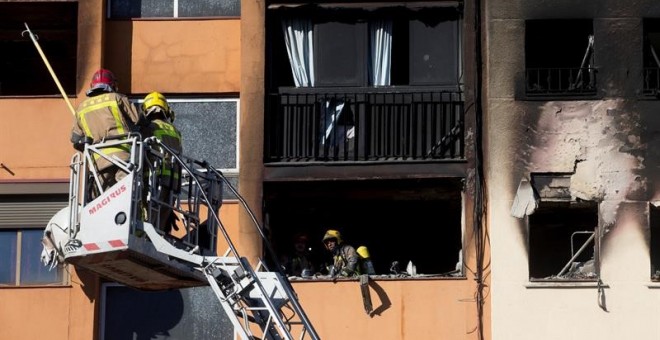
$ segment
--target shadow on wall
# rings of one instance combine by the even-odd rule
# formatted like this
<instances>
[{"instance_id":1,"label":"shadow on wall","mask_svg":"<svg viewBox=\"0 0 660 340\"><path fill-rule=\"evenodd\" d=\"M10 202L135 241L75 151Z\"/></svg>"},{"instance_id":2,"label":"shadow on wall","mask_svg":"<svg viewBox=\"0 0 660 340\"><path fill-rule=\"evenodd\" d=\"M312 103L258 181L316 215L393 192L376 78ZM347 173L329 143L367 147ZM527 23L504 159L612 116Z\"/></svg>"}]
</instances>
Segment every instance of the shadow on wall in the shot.
<instances>
[{"instance_id":1,"label":"shadow on wall","mask_svg":"<svg viewBox=\"0 0 660 340\"><path fill-rule=\"evenodd\" d=\"M225 314L217 298L210 287L199 287L157 292L151 292L141 291L122 286L105 286L105 303L102 312L101 328L104 339L166 340L195 340L218 339L232 339L233 329L231 322Z\"/></svg>"},{"instance_id":2,"label":"shadow on wall","mask_svg":"<svg viewBox=\"0 0 660 340\"><path fill-rule=\"evenodd\" d=\"M377 295L380 302L380 305L373 310L369 315L370 317L379 316L385 311L391 307L391 302L389 298L384 290L379 284L372 280L369 281L369 286Z\"/></svg>"},{"instance_id":3,"label":"shadow on wall","mask_svg":"<svg viewBox=\"0 0 660 340\"><path fill-rule=\"evenodd\" d=\"M123 20L111 21L106 21L107 27L105 30L106 38L104 44L103 66L113 72L118 80L119 93L130 94L132 90L132 56L133 22L130 20Z\"/></svg>"}]
</instances>

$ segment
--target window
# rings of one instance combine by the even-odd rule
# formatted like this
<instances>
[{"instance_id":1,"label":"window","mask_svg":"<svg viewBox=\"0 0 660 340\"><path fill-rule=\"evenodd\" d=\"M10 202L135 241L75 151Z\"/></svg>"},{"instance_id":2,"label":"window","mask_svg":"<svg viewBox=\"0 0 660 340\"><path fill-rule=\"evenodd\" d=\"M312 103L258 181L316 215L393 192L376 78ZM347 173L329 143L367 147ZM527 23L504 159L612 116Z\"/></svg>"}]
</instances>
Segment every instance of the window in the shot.
<instances>
[{"instance_id":1,"label":"window","mask_svg":"<svg viewBox=\"0 0 660 340\"><path fill-rule=\"evenodd\" d=\"M460 179L428 179L422 180L325 181L297 183L293 182L265 182L264 189L266 228L270 233L273 246L282 259L294 252L294 239L302 233L307 236L311 250L310 257L316 272L327 275L325 264L332 263L322 243L322 239L327 229L339 230L344 241L355 248L367 246L376 274L394 277L410 277L407 273L408 264L412 263L416 268L417 277L463 276L461 255L462 243L462 203Z\"/></svg>"},{"instance_id":2,"label":"window","mask_svg":"<svg viewBox=\"0 0 660 340\"><path fill-rule=\"evenodd\" d=\"M76 93L78 3L70 1L60 1L56 2L0 2L0 61L0 96L18 96L61 95L38 52L30 38L21 34L25 28L24 23L28 24L32 32L38 36L40 46L47 57L63 88L66 93L72 95Z\"/></svg>"},{"instance_id":3,"label":"window","mask_svg":"<svg viewBox=\"0 0 660 340\"><path fill-rule=\"evenodd\" d=\"M526 81L525 93L529 96L591 96L596 94L596 70L594 66L594 55L593 50L594 38L592 20L582 19L567 19L563 20L527 20L526 25L525 45Z\"/></svg>"},{"instance_id":4,"label":"window","mask_svg":"<svg viewBox=\"0 0 660 340\"><path fill-rule=\"evenodd\" d=\"M143 291L115 284L102 284L101 295L99 330L99 340L118 339L185 339L194 340L217 339L233 339L233 325L223 310L211 287L201 287L161 291Z\"/></svg>"},{"instance_id":5,"label":"window","mask_svg":"<svg viewBox=\"0 0 660 340\"><path fill-rule=\"evenodd\" d=\"M225 0L221 1L207 0L110 0L108 3L108 17L114 19L141 18L153 18L162 17L167 18L190 17L240 17L240 0Z\"/></svg>"},{"instance_id":6,"label":"window","mask_svg":"<svg viewBox=\"0 0 660 340\"><path fill-rule=\"evenodd\" d=\"M58 211L67 205L68 196L55 194L51 195L0 195L0 286L63 284L64 276L61 268L54 268L50 270L41 263L40 257L42 249L41 241L43 230L52 216Z\"/></svg>"},{"instance_id":7,"label":"window","mask_svg":"<svg viewBox=\"0 0 660 340\"><path fill-rule=\"evenodd\" d=\"M653 281L660 281L660 208L650 204L650 214L649 218L650 232L650 245L651 267L651 277Z\"/></svg>"},{"instance_id":8,"label":"window","mask_svg":"<svg viewBox=\"0 0 660 340\"><path fill-rule=\"evenodd\" d=\"M643 95L656 97L660 96L660 19L645 19L643 22L644 37L643 46Z\"/></svg>"},{"instance_id":9,"label":"window","mask_svg":"<svg viewBox=\"0 0 660 340\"><path fill-rule=\"evenodd\" d=\"M63 272L61 268L54 268L50 270L40 262L40 257L42 249L41 239L43 233L43 229L0 229L0 285L8 285L12 286L25 285L61 284L63 281Z\"/></svg>"},{"instance_id":10,"label":"window","mask_svg":"<svg viewBox=\"0 0 660 340\"><path fill-rule=\"evenodd\" d=\"M236 188L238 184L238 145L239 99L217 99L213 98L201 99L179 98L168 96L167 100L171 108L176 114L174 124L182 134L183 154L188 157L198 160L205 160L212 166L223 172ZM142 97L134 102L141 103ZM227 191L225 197L231 194Z\"/></svg>"},{"instance_id":11,"label":"window","mask_svg":"<svg viewBox=\"0 0 660 340\"><path fill-rule=\"evenodd\" d=\"M596 202L572 200L569 192L570 176L554 175L534 175L532 181L540 199L540 202L535 212L528 217L529 253L529 275L531 280L596 280L598 276L598 262L596 249L598 233L598 206Z\"/></svg>"},{"instance_id":12,"label":"window","mask_svg":"<svg viewBox=\"0 0 660 340\"><path fill-rule=\"evenodd\" d=\"M320 87L351 87L409 85L424 85L443 86L456 89L460 82L461 70L460 58L461 14L457 8L425 8L416 10L400 7L363 10L344 8L326 8L303 6L299 8L283 8L269 12L269 42L271 46L272 60L270 67L273 86ZM291 65L290 69L282 68L283 64Z\"/></svg>"}]
</instances>

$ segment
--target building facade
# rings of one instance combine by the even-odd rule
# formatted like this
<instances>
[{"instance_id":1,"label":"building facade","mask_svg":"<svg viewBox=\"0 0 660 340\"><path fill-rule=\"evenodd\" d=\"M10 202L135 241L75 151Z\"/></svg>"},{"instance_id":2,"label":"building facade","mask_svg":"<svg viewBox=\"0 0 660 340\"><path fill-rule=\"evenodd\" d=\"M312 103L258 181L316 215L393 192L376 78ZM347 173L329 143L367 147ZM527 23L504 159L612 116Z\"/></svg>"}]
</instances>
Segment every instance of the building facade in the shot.
<instances>
[{"instance_id":1,"label":"building facade","mask_svg":"<svg viewBox=\"0 0 660 340\"><path fill-rule=\"evenodd\" d=\"M198 290L143 293L134 291L72 267L50 271L40 263L40 234L51 216L67 203L70 160L74 152L69 141L72 123L72 115L29 37L21 34L27 24L36 36L73 107L84 100L92 75L98 68L107 68L114 72L119 81L119 89L138 105L147 93L157 91L165 93L177 115L176 125L183 133L184 150L191 156L208 161L237 183L238 175L238 136L240 76L240 2L230 1L219 4L212 1L166 1L155 3L128 1L82 1L16 1L0 3L0 42L3 52L0 63L0 247L3 258L0 265L0 324L0 339L39 339L45 334L54 339L171 338L187 338L191 334L200 339L231 334L222 321L200 323L199 316L222 318L216 306L199 306L212 300L212 294ZM238 203L229 196L221 212L227 224L237 231Z\"/></svg>"},{"instance_id":2,"label":"building facade","mask_svg":"<svg viewBox=\"0 0 660 340\"><path fill-rule=\"evenodd\" d=\"M100 67L111 69L119 80L119 89L138 105L147 92L158 91L166 95L177 116L175 124L182 132L184 154L206 160L229 176L262 224L277 255L288 253L293 236L305 232L318 259L317 270L323 274L324 251L321 239L326 229L338 229L348 244L368 246L376 272L369 284L373 310L366 310L357 278L331 280L321 275L291 279L301 303L321 338L414 339L423 338L490 339L490 250L483 220L485 206L481 125L481 88L479 2L446 1L388 2L174 1L74 0L68 1L16 1L0 3L0 122L0 301L0 339L35 339L47 334L54 339L170 338L202 339L231 337L231 329L207 290L178 290L156 293L135 291L72 267L50 271L39 263L41 229L58 209L66 205L69 173L71 113L29 39L21 34L26 22L38 38L73 107L84 100L90 77ZM267 253L248 213L240 209L236 198L228 193L220 213L240 253L255 262Z\"/></svg>"},{"instance_id":3,"label":"building facade","mask_svg":"<svg viewBox=\"0 0 660 340\"><path fill-rule=\"evenodd\" d=\"M605 1L583 2L486 2L484 29L486 40L485 56L487 112L485 116L487 156L488 220L492 249L492 339L654 339L660 336L653 320L657 315L657 166L658 96L657 21L660 9L655 2L639 1L623 4Z\"/></svg>"}]
</instances>

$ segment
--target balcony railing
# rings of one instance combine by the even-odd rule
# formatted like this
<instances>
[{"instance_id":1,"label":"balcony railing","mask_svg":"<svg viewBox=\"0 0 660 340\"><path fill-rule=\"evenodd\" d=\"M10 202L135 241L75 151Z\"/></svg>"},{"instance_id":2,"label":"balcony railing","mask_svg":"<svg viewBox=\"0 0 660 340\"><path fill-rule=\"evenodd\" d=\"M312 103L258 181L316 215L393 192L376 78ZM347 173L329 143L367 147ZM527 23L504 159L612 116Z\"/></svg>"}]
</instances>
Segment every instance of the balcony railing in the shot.
<instances>
[{"instance_id":1,"label":"balcony railing","mask_svg":"<svg viewBox=\"0 0 660 340\"><path fill-rule=\"evenodd\" d=\"M596 72L596 68L530 68L526 70L526 95L531 96L592 96L597 93Z\"/></svg>"},{"instance_id":2,"label":"balcony railing","mask_svg":"<svg viewBox=\"0 0 660 340\"><path fill-rule=\"evenodd\" d=\"M660 68L655 67L653 68L643 68L643 96L650 96L657 97L660 93Z\"/></svg>"},{"instance_id":3,"label":"balcony railing","mask_svg":"<svg viewBox=\"0 0 660 340\"><path fill-rule=\"evenodd\" d=\"M336 162L341 161L360 162L460 160L464 159L464 103L461 93L444 91L379 89L356 89L350 92L343 88L339 92L328 89L294 89L268 95L265 138L265 163L290 162Z\"/></svg>"}]
</instances>

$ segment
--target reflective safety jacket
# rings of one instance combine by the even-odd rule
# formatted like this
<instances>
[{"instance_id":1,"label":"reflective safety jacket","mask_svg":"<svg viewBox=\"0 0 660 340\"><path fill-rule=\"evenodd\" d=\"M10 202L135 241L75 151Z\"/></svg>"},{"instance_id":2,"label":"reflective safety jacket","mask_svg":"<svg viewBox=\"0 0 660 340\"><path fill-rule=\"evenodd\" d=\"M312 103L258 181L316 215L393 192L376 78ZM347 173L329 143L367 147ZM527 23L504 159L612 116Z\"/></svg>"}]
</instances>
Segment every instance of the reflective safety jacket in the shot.
<instances>
[{"instance_id":1,"label":"reflective safety jacket","mask_svg":"<svg viewBox=\"0 0 660 340\"><path fill-rule=\"evenodd\" d=\"M181 154L182 148L181 134L175 126L161 119L155 119L150 122L142 132L143 138L154 136L162 142L166 146L173 150L178 154ZM178 166L174 166L170 155L162 150L165 157L164 158L159 169L156 169L156 174L161 177L161 183L171 188L176 188L177 186L181 170Z\"/></svg>"},{"instance_id":2,"label":"reflective safety jacket","mask_svg":"<svg viewBox=\"0 0 660 340\"><path fill-rule=\"evenodd\" d=\"M94 144L98 143L109 137L126 134L135 130L137 125L140 120L140 114L133 104L129 102L128 98L124 95L112 92L99 92L84 100L78 107L73 124L71 140L74 144L86 137ZM123 160L127 160L129 156L128 146L122 147L106 148L102 150L103 154L110 156L114 155ZM112 163L95 154L98 169L103 169Z\"/></svg>"}]
</instances>

